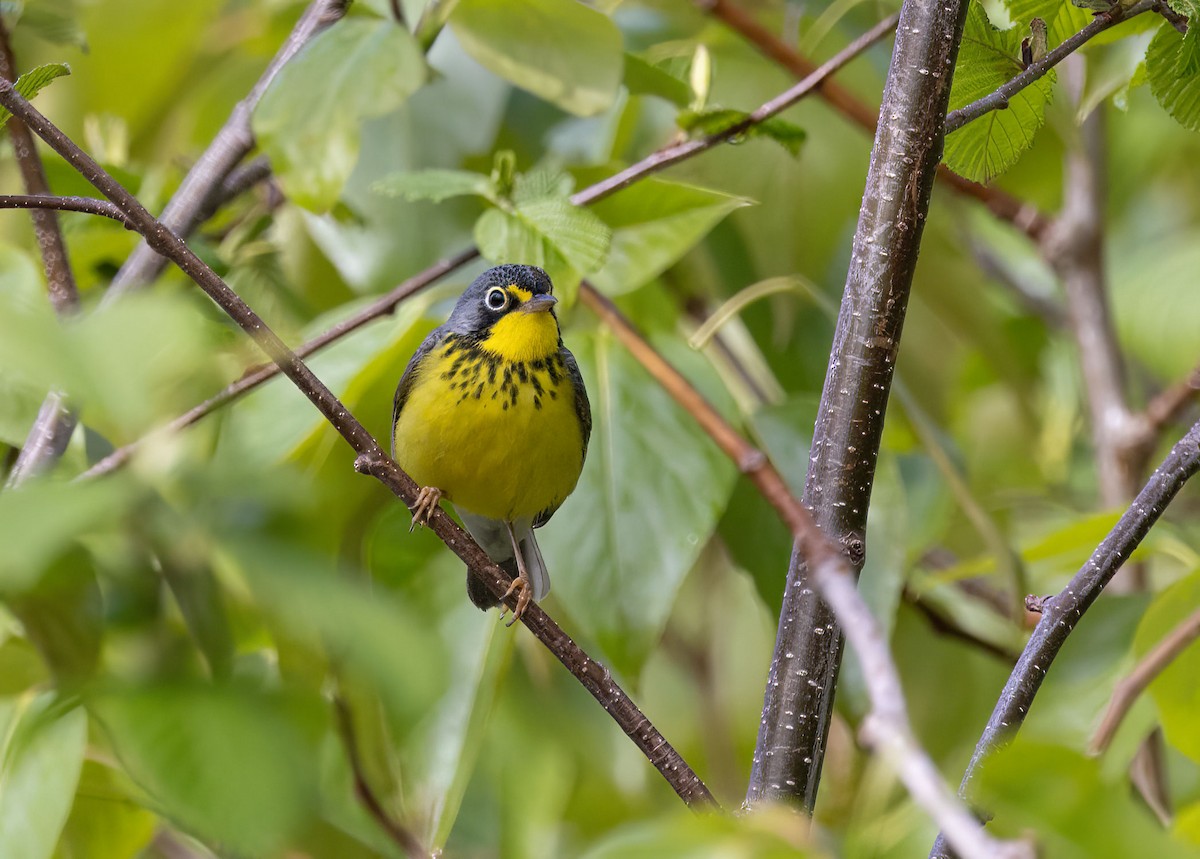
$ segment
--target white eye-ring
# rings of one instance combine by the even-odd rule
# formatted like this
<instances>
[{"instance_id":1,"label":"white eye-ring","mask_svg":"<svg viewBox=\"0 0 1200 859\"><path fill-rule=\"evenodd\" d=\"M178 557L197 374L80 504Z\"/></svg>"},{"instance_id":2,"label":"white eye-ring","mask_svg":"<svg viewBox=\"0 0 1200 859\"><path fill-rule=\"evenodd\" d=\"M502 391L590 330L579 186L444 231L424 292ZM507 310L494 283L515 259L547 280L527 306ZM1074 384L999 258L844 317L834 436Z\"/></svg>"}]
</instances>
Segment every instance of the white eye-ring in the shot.
<instances>
[{"instance_id":1,"label":"white eye-ring","mask_svg":"<svg viewBox=\"0 0 1200 859\"><path fill-rule=\"evenodd\" d=\"M508 305L509 297L507 290L501 287L493 287L487 291L485 298L485 304L488 309L494 311L501 311Z\"/></svg>"}]
</instances>

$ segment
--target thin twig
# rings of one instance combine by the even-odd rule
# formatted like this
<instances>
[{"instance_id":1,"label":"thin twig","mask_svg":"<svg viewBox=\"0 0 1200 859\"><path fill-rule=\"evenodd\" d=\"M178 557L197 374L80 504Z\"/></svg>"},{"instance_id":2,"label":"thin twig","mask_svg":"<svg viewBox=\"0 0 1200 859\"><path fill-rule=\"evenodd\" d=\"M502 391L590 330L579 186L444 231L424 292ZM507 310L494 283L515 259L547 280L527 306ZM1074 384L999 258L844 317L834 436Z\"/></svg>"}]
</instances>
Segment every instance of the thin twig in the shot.
<instances>
[{"instance_id":1,"label":"thin twig","mask_svg":"<svg viewBox=\"0 0 1200 859\"><path fill-rule=\"evenodd\" d=\"M991 93L963 107L949 113L946 118L945 134L949 134L991 111L1007 108L1011 98L1040 78L1095 36L1120 23L1152 9L1158 0L1141 0L1125 10L1118 2L1108 11L1098 14L1083 28Z\"/></svg>"},{"instance_id":2,"label":"thin twig","mask_svg":"<svg viewBox=\"0 0 1200 859\"><path fill-rule=\"evenodd\" d=\"M76 420L61 391L49 391L7 477L6 486L15 486L47 467L62 455L74 431ZM60 318L76 313L79 305L79 296L57 215L54 211L38 207L30 213L45 272L50 303ZM11 119L9 129L15 156L28 194L40 196L51 194L44 168L30 130L17 119ZM0 18L0 77L14 82L18 76L18 68L7 28Z\"/></svg>"},{"instance_id":3,"label":"thin twig","mask_svg":"<svg viewBox=\"0 0 1200 859\"><path fill-rule=\"evenodd\" d=\"M28 195L0 195L0 209L19 209L69 211L101 216L120 222L128 228L133 229L119 208L109 201L96 198L73 196L57 196L49 194L30 194Z\"/></svg>"},{"instance_id":4,"label":"thin twig","mask_svg":"<svg viewBox=\"0 0 1200 859\"><path fill-rule=\"evenodd\" d=\"M581 287L580 300L593 310L658 383L689 413L769 501L792 534L813 575L813 581L847 630L847 637L862 663L872 709L863 727L863 741L877 749L899 775L915 801L941 825L955 828L954 843L965 857L1031 857L1025 845L998 841L984 834L975 818L957 801L912 733L896 668L892 662L883 630L857 592L854 574L848 562L820 530L807 508L792 494L782 476L763 453L744 439L671 364L661 357L608 298L585 282Z\"/></svg>"},{"instance_id":5,"label":"thin twig","mask_svg":"<svg viewBox=\"0 0 1200 859\"><path fill-rule=\"evenodd\" d=\"M1018 200L1000 189L975 183L955 173L944 165L938 165L937 178L961 194L978 200L996 217L1012 225L1036 242L1050 225L1050 219L1033 204ZM743 36L766 56L799 76L807 76L816 66L760 23L751 15L731 0L696 0L697 5ZM819 94L834 108L862 130L874 135L879 112L868 106L848 90L832 81L822 83Z\"/></svg>"},{"instance_id":6,"label":"thin twig","mask_svg":"<svg viewBox=\"0 0 1200 859\"><path fill-rule=\"evenodd\" d=\"M1186 649L1200 637L1200 608L1182 621L1149 651L1128 675L1118 682L1111 697L1107 710L1090 743L1091 754L1101 754L1106 751L1124 718L1142 692Z\"/></svg>"},{"instance_id":7,"label":"thin twig","mask_svg":"<svg viewBox=\"0 0 1200 859\"><path fill-rule=\"evenodd\" d=\"M187 246L183 239L156 220L141 203L27 101L6 81L0 81L0 103L21 119L94 186L121 209L155 251L170 259L261 347L356 452L355 469L376 477L409 507L415 503L419 487L384 453L377 440L235 292ZM535 603L529 606L520 619L596 698L686 803L700 807L712 807L716 802L702 781L611 677L610 672L583 652ZM430 519L429 526L498 598L504 596L511 581L508 575L489 559L482 549L439 508ZM515 595L507 601L515 609Z\"/></svg>"},{"instance_id":8,"label":"thin twig","mask_svg":"<svg viewBox=\"0 0 1200 859\"><path fill-rule=\"evenodd\" d=\"M797 84L755 110L745 122L714 135L665 147L626 169L574 194L570 199L573 204L581 206L596 202L666 167L702 153L742 133L750 126L762 122L816 90L824 80L895 27L894 19L882 23L849 46ZM394 310L401 301L479 257L478 249L470 248L442 261L412 277L322 334L297 348L296 355L304 357ZM165 429L176 431L192 425L216 409L232 401L277 375L280 371L273 363L252 369L213 397L170 422ZM144 438L117 449L86 472L88 477L110 472L126 463L143 443Z\"/></svg>"},{"instance_id":9,"label":"thin twig","mask_svg":"<svg viewBox=\"0 0 1200 859\"><path fill-rule=\"evenodd\" d=\"M1000 746L1006 744L1020 728L1051 665L1067 638L1108 583L1141 542L1183 486L1200 468L1200 425L1198 421L1176 444L1101 544L1060 593L1043 601L1041 617L1007 682L970 760L960 788L960 795L967 796L987 756ZM930 857L949 857L944 841L940 836Z\"/></svg>"},{"instance_id":10,"label":"thin twig","mask_svg":"<svg viewBox=\"0 0 1200 859\"><path fill-rule=\"evenodd\" d=\"M371 816L394 843L410 857L429 857L430 853L420 842L414 833L393 818L384 807L367 780L360 756L352 714L347 703L341 696L335 696L333 702L339 733L351 771L356 795Z\"/></svg>"}]
</instances>

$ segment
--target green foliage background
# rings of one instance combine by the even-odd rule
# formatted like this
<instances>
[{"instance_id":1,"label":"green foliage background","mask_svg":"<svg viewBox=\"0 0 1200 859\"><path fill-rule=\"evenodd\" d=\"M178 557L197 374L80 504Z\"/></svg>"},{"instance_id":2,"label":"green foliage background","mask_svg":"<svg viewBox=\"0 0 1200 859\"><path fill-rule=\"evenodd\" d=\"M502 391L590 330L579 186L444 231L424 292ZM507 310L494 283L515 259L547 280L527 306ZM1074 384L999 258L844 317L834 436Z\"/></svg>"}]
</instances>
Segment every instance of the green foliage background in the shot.
<instances>
[{"instance_id":1,"label":"green foliage background","mask_svg":"<svg viewBox=\"0 0 1200 859\"><path fill-rule=\"evenodd\" d=\"M351 452L288 382L278 379L178 437L157 433L123 473L77 484L70 477L218 390L261 357L176 271L148 291L97 309L107 283L136 242L119 224L75 214L62 220L85 311L64 323L52 317L27 216L0 217L0 453L18 448L47 389L68 391L84 424L53 478L0 494L0 854L29 859L150 859L183 842L198 856L400 856L356 801L329 695L345 697L373 789L421 840L451 856L924 856L935 829L853 737L866 700L852 658L844 670L814 834L789 814L694 818L591 699L522 628L506 629L463 599L463 567L378 484L353 473ZM792 83L787 74L689 3L550 0L402 4L416 36L396 25L386 0L363 0L284 70L253 116L284 200L258 189L226 207L191 243L291 344L311 337L422 268L477 241L490 261L538 262L564 293L564 337L581 362L597 418L592 452L578 491L542 533L555 588L545 607L616 676L730 809L745 789L791 541L765 502L572 294L583 276L616 299L652 341L767 452L799 491L871 142L815 97L762 137L719 148L580 211L565 198L682 134L752 109ZM935 630L917 600L1001 649L1020 649L1022 624L959 585L968 580L1012 601L1014 556L1032 593L1057 591L1116 519L1099 505L1075 350L1064 332L1030 314L974 264L971 245L990 247L1034 290L1057 300L1054 280L1029 244L971 203L938 189L925 236L878 474L862 590L890 632L918 734L955 781L1008 673L1004 661ZM1008 111L957 131L946 143L950 165L1053 211L1061 201L1061 160L1086 112L1106 111L1110 151L1107 258L1117 325L1137 402L1186 373L1198 357L1194 275L1200 230L1195 43L1147 14L1085 51L1086 81L1076 99L1048 77ZM1194 657L1161 677L1100 762L1080 754L1117 678L1197 602L1196 492L1187 490L1142 550L1153 591L1105 598L1087 617L1053 669L1018 744L987 770L983 796L1003 833L1036 830L1057 856L1192 855L1200 848L1200 718ZM2 4L23 69L65 61L72 71L39 94L37 105L157 212L281 43L303 6L289 0L43 0ZM310 365L377 436L386 437L392 390L408 356L484 263L479 262L314 357ZM1029 17L1047 17L1052 47L1089 19L1066 5L1013 0L974 8L954 108L1010 78ZM1161 721L1178 820L1165 832L1130 795L1125 772L1140 737ZM825 59L894 7L866 1L798 15L806 50ZM881 44L838 76L866 102L877 104L891 48ZM688 344L699 322L754 284L765 288L702 349ZM45 155L56 193L90 193L62 161ZM772 1L752 12L787 33L797 16ZM21 181L6 145L0 187L15 194Z\"/></svg>"}]
</instances>

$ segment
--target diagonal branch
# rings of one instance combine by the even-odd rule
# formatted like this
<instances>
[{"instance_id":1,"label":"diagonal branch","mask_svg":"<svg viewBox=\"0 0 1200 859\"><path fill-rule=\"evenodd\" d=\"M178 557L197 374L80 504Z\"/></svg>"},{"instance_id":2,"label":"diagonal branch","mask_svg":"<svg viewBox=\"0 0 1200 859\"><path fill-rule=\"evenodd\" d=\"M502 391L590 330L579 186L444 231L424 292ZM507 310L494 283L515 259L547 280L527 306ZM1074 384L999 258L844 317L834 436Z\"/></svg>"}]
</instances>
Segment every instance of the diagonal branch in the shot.
<instances>
[{"instance_id":1,"label":"diagonal branch","mask_svg":"<svg viewBox=\"0 0 1200 859\"><path fill-rule=\"evenodd\" d=\"M766 56L799 76L809 75L815 65L774 34L732 0L695 0L699 6L740 34ZM1038 240L1050 224L1050 219L1030 203L1018 200L1000 189L975 183L938 164L937 178L962 195L978 200L996 217L1011 224L1034 241ZM819 92L827 102L855 125L871 134L875 134L878 113L836 82L830 81L823 84Z\"/></svg>"},{"instance_id":2,"label":"diagonal branch","mask_svg":"<svg viewBox=\"0 0 1200 859\"><path fill-rule=\"evenodd\" d=\"M1120 3L1114 4L1110 10L1099 14L1085 26L993 92L948 114L946 120L946 129L947 134L992 111L1006 109L1012 97L1048 73L1051 69L1080 48L1091 39L1113 26L1150 10L1157 5L1158 0L1141 0L1127 9Z\"/></svg>"},{"instance_id":3,"label":"diagonal branch","mask_svg":"<svg viewBox=\"0 0 1200 859\"><path fill-rule=\"evenodd\" d=\"M357 453L355 469L374 476L410 507L416 502L418 488L383 451L377 441L314 374L234 291L186 245L185 241L154 218L123 186L14 90L11 83L0 80L0 102L22 120L113 203L117 205L155 251L171 260L261 347ZM610 672L583 652L536 604L531 604L520 619L594 696L688 805L711 807L716 801L694 772L612 678ZM430 527L498 598L506 594L510 579L440 507L430 519ZM509 598L510 607L515 607L515 598Z\"/></svg>"},{"instance_id":4,"label":"diagonal branch","mask_svg":"<svg viewBox=\"0 0 1200 859\"><path fill-rule=\"evenodd\" d=\"M1043 602L1041 618L1005 686L967 767L960 789L960 795L966 796L987 755L1010 740L1020 728L1052 663L1068 637L1089 607L1143 539L1187 481L1200 469L1200 425L1198 421L1176 444L1104 540L1061 592ZM930 856L949 857L944 839L939 837Z\"/></svg>"},{"instance_id":5,"label":"diagonal branch","mask_svg":"<svg viewBox=\"0 0 1200 859\"><path fill-rule=\"evenodd\" d=\"M117 221L132 229L131 225L117 206L109 201L95 198L75 196L57 196L47 193L37 193L25 195L0 195L0 209L26 209L34 211L70 211L106 217Z\"/></svg>"},{"instance_id":6,"label":"diagonal branch","mask_svg":"<svg viewBox=\"0 0 1200 859\"><path fill-rule=\"evenodd\" d=\"M746 120L716 134L667 146L612 176L578 192L571 197L571 203L581 206L596 202L654 173L706 151L737 136L753 125L763 122L815 91L836 71L894 29L896 19L892 17L880 23L791 88L757 108ZM400 302L481 256L476 248L470 248L442 261L412 277L322 334L297 348L296 355L304 357L393 311ZM172 432L183 429L277 375L281 371L273 363L246 371L239 379L208 400L170 422L165 429ZM90 477L109 472L124 465L136 452L144 440L138 440L115 451L96 464L84 474Z\"/></svg>"}]
</instances>

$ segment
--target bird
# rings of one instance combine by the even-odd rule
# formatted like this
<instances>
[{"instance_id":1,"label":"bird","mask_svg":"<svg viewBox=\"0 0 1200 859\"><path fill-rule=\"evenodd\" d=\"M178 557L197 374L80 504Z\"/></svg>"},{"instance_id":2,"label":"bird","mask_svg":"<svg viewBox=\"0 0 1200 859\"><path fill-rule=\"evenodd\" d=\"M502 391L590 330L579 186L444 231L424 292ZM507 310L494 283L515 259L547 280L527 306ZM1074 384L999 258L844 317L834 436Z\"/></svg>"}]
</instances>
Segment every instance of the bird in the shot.
<instances>
[{"instance_id":1,"label":"bird","mask_svg":"<svg viewBox=\"0 0 1200 859\"><path fill-rule=\"evenodd\" d=\"M425 524L443 499L451 502L467 530L491 559L514 578L504 598L518 594L510 626L523 615L530 602L543 600L550 588L549 575L533 530L546 524L576 486L585 461L592 423L589 401L577 361L562 342L551 279L540 267L511 264L492 267L478 276L462 294L446 322L431 332L410 359L395 391L392 427L393 459L420 487L410 528ZM467 569L467 596L483 611L501 602Z\"/></svg>"}]
</instances>

